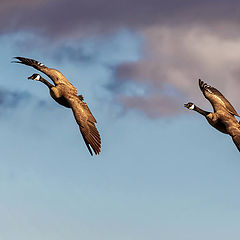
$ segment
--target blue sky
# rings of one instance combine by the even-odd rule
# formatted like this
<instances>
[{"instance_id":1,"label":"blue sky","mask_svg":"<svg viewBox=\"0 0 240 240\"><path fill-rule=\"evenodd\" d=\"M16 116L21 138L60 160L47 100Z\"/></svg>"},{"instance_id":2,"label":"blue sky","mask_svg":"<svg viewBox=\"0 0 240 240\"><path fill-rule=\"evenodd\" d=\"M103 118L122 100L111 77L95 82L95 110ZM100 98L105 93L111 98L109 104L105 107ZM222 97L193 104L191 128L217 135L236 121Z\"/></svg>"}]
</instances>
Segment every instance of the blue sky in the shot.
<instances>
[{"instance_id":1,"label":"blue sky","mask_svg":"<svg viewBox=\"0 0 240 240\"><path fill-rule=\"evenodd\" d=\"M227 38L219 33L219 26L197 21L193 26L187 26L185 21L173 26L165 25L165 21L152 16L153 21L140 24L131 19L122 22L118 12L113 19L103 19L104 10L99 7L101 21L97 24L89 20L89 24L84 31L77 27L85 18L79 20L72 16L75 29L69 29L63 24L61 34L49 31L57 24L50 21L46 26L47 15L39 29L34 22L25 22L28 15L15 14L19 22L9 24L0 35L1 92L0 129L1 134L0 185L0 238L6 240L25 240L32 239L57 240L74 239L125 240L166 239L164 240L217 239L222 240L239 238L239 199L240 165L239 154L230 137L220 133L207 124L206 120L196 113L185 110L182 105L187 101L192 101L208 110L212 109L198 88L197 80L200 76L223 92L239 111L237 90L239 86L237 55L239 36L229 33ZM48 66L58 68L78 89L79 93L84 95L85 99L98 122L97 126L102 136L102 151L100 155L91 157L85 147L71 111L56 104L50 97L47 88L39 82L30 81L26 78L37 71L29 67L10 63L13 56L24 56L39 60ZM51 2L38 0L30 8L44 11ZM137 19L142 20L138 15L148 5L142 0L140 6L134 10ZM177 18L192 8L196 10L192 5L188 8L183 4L180 13L173 15ZM172 9L165 1L161 1L160 8L166 5L166 9ZM109 23L108 29L102 30L103 23ZM12 1L12 6L18 6L18 2ZM209 23L215 21L214 16L209 19ZM46 35L39 35L39 31L45 31ZM65 6L62 0L59 8ZM219 11L226 6L219 5ZM230 24L234 28L234 18ZM216 11L216 20L220 19ZM198 8L205 8L203 3ZM9 6L5 3L6 10Z\"/></svg>"}]
</instances>

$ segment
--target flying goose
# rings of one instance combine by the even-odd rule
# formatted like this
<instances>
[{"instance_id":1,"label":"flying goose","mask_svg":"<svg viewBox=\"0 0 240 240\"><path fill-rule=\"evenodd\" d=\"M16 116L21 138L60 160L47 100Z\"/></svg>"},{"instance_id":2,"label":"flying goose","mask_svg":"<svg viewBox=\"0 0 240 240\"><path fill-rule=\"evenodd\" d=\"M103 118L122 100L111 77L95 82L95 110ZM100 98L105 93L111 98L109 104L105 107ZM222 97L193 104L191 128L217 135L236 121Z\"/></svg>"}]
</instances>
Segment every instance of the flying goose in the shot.
<instances>
[{"instance_id":1,"label":"flying goose","mask_svg":"<svg viewBox=\"0 0 240 240\"><path fill-rule=\"evenodd\" d=\"M42 82L49 88L51 97L58 103L68 108L71 108L73 112L76 121L79 126L79 128L85 143L91 155L93 155L92 149L96 155L100 153L101 149L101 139L98 131L95 125L97 122L85 102L83 102L83 95L77 95L77 89L66 79L62 73L55 69L49 68L37 61L32 59L21 57L14 57L19 61L14 61L12 62L24 64L32 67L40 71L45 74L53 81L54 85L49 82L38 74L34 74L27 78L33 80Z\"/></svg>"},{"instance_id":2,"label":"flying goose","mask_svg":"<svg viewBox=\"0 0 240 240\"><path fill-rule=\"evenodd\" d=\"M200 79L199 80L199 86L205 98L209 100L214 110L214 112L208 112L201 109L191 102L184 104L185 107L191 110L193 110L199 113L204 116L207 120L209 124L218 130L223 133L228 134L232 137L233 141L240 152L240 125L238 121L235 117L235 116L239 117L238 113L236 111L228 100L216 89L205 83Z\"/></svg>"}]
</instances>

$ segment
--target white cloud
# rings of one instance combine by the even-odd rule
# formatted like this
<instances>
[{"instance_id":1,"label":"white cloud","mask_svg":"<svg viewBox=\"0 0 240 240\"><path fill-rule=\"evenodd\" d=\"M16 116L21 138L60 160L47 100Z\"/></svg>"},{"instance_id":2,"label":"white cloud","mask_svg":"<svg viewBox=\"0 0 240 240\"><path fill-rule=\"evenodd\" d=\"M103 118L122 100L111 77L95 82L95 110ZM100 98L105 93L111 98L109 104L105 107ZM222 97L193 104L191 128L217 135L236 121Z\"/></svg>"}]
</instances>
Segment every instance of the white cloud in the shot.
<instances>
[{"instance_id":1,"label":"white cloud","mask_svg":"<svg viewBox=\"0 0 240 240\"><path fill-rule=\"evenodd\" d=\"M238 74L240 69L240 35L228 36L211 31L211 28L196 26L189 28L185 26L180 27L151 27L147 28L142 32L146 39L145 48L145 57L136 63L124 64L118 68L118 76L133 81L138 85L147 84L152 93L147 95L145 105L142 98L139 104L131 104L132 98L120 96L125 106L141 109L149 115L149 107L155 108L150 111L152 112L156 111L154 115L161 114L173 114L178 109L182 108L184 102L178 101L187 99L198 102L201 101L201 104L207 103L198 88L198 78L201 78L211 85L218 89L232 102L234 106L240 105L239 91L240 89L240 82L238 78ZM165 100L162 95L165 95L165 88L171 86L176 92L176 96L166 96ZM168 104L172 107L172 112L158 104L160 100L165 102L164 106Z\"/></svg>"}]
</instances>

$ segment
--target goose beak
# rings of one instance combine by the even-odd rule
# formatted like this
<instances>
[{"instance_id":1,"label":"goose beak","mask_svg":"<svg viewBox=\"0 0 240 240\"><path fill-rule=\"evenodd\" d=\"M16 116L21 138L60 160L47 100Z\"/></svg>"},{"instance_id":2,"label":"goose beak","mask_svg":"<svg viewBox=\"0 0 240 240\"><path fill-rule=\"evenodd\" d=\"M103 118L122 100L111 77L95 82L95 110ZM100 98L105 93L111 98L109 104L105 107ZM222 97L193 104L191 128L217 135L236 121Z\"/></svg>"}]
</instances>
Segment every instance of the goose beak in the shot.
<instances>
[{"instance_id":1,"label":"goose beak","mask_svg":"<svg viewBox=\"0 0 240 240\"><path fill-rule=\"evenodd\" d=\"M31 76L29 77L27 78L29 79L33 79L33 77Z\"/></svg>"},{"instance_id":2,"label":"goose beak","mask_svg":"<svg viewBox=\"0 0 240 240\"><path fill-rule=\"evenodd\" d=\"M187 104L183 104L185 105L183 106L187 108Z\"/></svg>"}]
</instances>

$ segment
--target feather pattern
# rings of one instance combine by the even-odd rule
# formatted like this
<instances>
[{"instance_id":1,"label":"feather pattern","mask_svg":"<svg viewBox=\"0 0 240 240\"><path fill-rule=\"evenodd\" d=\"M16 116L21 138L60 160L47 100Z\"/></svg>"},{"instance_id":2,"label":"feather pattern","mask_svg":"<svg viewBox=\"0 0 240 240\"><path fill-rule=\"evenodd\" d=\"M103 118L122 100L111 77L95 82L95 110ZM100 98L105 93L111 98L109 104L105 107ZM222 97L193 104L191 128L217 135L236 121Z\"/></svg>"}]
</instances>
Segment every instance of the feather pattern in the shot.
<instances>
[{"instance_id":1,"label":"feather pattern","mask_svg":"<svg viewBox=\"0 0 240 240\"><path fill-rule=\"evenodd\" d=\"M86 103L81 101L78 97L70 93L65 91L63 94L69 103L71 107L76 121L79 126L80 131L82 135L86 145L91 155L92 155L92 151L89 150L89 144L93 150L95 154L99 154L101 150L101 140L100 135L95 125L96 121L94 117L90 111Z\"/></svg>"},{"instance_id":2,"label":"feather pattern","mask_svg":"<svg viewBox=\"0 0 240 240\"><path fill-rule=\"evenodd\" d=\"M205 98L209 100L213 107L215 112L219 109L223 108L223 107L229 111L229 113L230 113L239 117L238 113L237 112L228 100L215 88L205 83L200 79L199 80L199 86L205 97Z\"/></svg>"}]
</instances>

